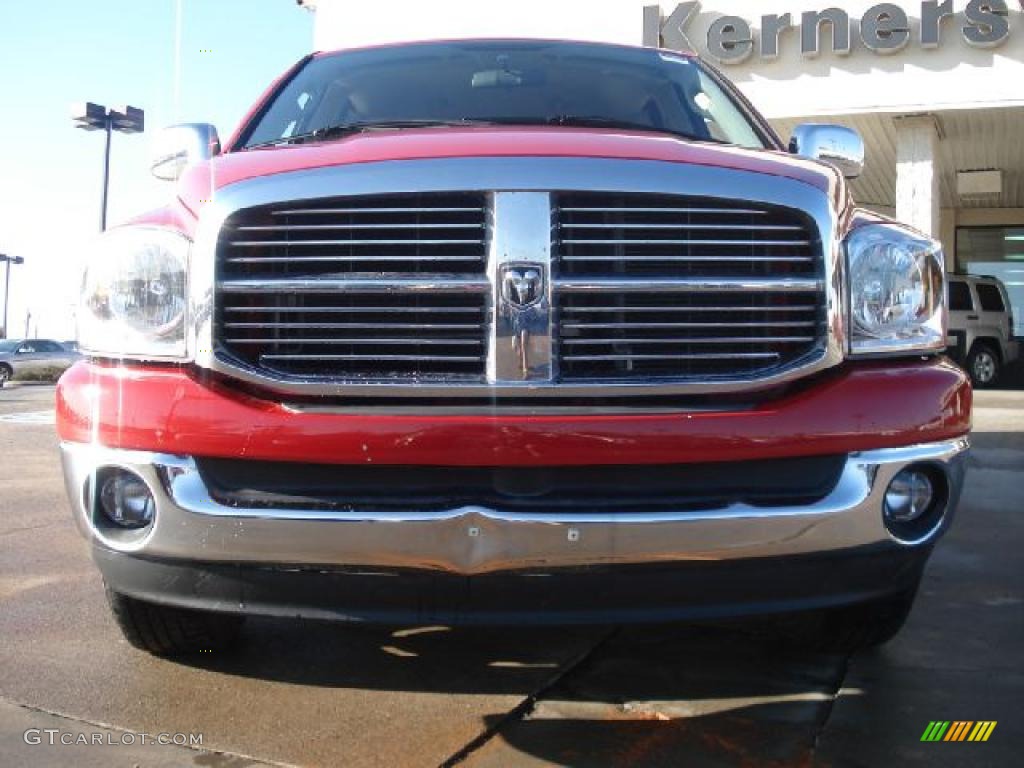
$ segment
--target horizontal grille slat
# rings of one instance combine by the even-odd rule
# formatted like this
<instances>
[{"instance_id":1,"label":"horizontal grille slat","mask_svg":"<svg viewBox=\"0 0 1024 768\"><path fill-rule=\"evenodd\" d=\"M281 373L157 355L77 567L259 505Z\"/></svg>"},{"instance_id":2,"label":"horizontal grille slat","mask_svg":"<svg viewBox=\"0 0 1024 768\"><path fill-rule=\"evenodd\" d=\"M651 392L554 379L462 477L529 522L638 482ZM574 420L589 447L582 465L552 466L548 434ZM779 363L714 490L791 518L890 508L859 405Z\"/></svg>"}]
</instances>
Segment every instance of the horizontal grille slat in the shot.
<instances>
[{"instance_id":1,"label":"horizontal grille slat","mask_svg":"<svg viewBox=\"0 0 1024 768\"><path fill-rule=\"evenodd\" d=\"M321 361L354 361L370 363L374 361L405 362L413 363L417 362L436 363L474 363L481 361L479 357L472 356L410 355L375 354L371 355L301 354L265 354L260 356L262 361L286 361L315 363Z\"/></svg>"},{"instance_id":2,"label":"horizontal grille slat","mask_svg":"<svg viewBox=\"0 0 1024 768\"><path fill-rule=\"evenodd\" d=\"M814 341L814 336L795 337L791 336L753 336L749 337L660 337L638 338L603 337L563 339L562 343L567 346L592 345L607 345L612 346L624 344L635 345L650 345L654 344L669 345L724 345L766 343L804 343Z\"/></svg>"},{"instance_id":3,"label":"horizontal grille slat","mask_svg":"<svg viewBox=\"0 0 1024 768\"><path fill-rule=\"evenodd\" d=\"M412 294L417 293L435 294L484 293L489 290L489 283L484 279L461 279L453 278L439 279L405 279L396 275L377 278L357 279L310 278L282 279L255 279L222 281L219 286L222 293L229 294L307 294L348 293L362 295L400 293Z\"/></svg>"},{"instance_id":4,"label":"horizontal grille slat","mask_svg":"<svg viewBox=\"0 0 1024 768\"><path fill-rule=\"evenodd\" d=\"M271 216L316 215L365 215L398 214L409 216L424 214L434 215L452 213L483 215L485 209L481 207L426 207L418 208L414 206L406 207L368 207L330 208L289 209L271 212Z\"/></svg>"},{"instance_id":5,"label":"horizontal grille slat","mask_svg":"<svg viewBox=\"0 0 1024 768\"><path fill-rule=\"evenodd\" d=\"M458 256L428 255L407 255L395 256L375 255L369 256L365 255L351 256L346 255L304 256L286 255L288 256L268 256L234 257L227 259L227 263L248 264L296 264L307 263L311 264L320 263L365 263L368 259L377 262L400 263L407 262L412 264L446 262L462 262L465 258Z\"/></svg>"},{"instance_id":6,"label":"horizontal grille slat","mask_svg":"<svg viewBox=\"0 0 1024 768\"><path fill-rule=\"evenodd\" d=\"M242 210L230 217L223 228L218 252L217 353L274 377L293 375L309 379L411 382L425 380L482 381L486 363L489 283L485 271L487 221L482 193L427 193L323 200L307 206L285 203Z\"/></svg>"},{"instance_id":7,"label":"horizontal grille slat","mask_svg":"<svg viewBox=\"0 0 1024 768\"><path fill-rule=\"evenodd\" d=\"M764 360L774 361L779 358L779 353L683 353L645 354L578 355L566 355L563 359L568 361L587 362L612 361L681 361L685 360L694 361L722 361L736 359L765 361Z\"/></svg>"},{"instance_id":8,"label":"horizontal grille slat","mask_svg":"<svg viewBox=\"0 0 1024 768\"><path fill-rule=\"evenodd\" d=\"M556 279L556 285L559 293L611 293L615 294L652 293L658 292L671 294L694 293L732 293L747 294L758 291L781 293L818 293L822 288L821 281L808 279L722 278L710 276L706 278L655 278L637 279L616 277L612 278Z\"/></svg>"},{"instance_id":9,"label":"horizontal grille slat","mask_svg":"<svg viewBox=\"0 0 1024 768\"><path fill-rule=\"evenodd\" d=\"M404 330L475 330L478 326L474 324L429 324L363 323L235 323L229 322L224 324L224 328L301 329L336 330L366 330L370 329L383 330L391 330L395 329Z\"/></svg>"},{"instance_id":10,"label":"horizontal grille slat","mask_svg":"<svg viewBox=\"0 0 1024 768\"><path fill-rule=\"evenodd\" d=\"M567 382L591 380L712 380L716 378L758 378L794 364L823 347L826 330L822 253L815 224L802 213L788 209L672 196L620 193L563 193L556 198L554 260L558 359L562 379Z\"/></svg>"},{"instance_id":11,"label":"horizontal grille slat","mask_svg":"<svg viewBox=\"0 0 1024 768\"><path fill-rule=\"evenodd\" d=\"M417 223L390 222L386 223L317 224L283 225L237 226L235 232L290 232L301 231L372 230L390 229L395 230L403 230L410 229L424 231L455 229L484 229L483 221L478 224L454 223Z\"/></svg>"},{"instance_id":12,"label":"horizontal grille slat","mask_svg":"<svg viewBox=\"0 0 1024 768\"><path fill-rule=\"evenodd\" d=\"M626 238L610 239L569 238L561 240L564 245L604 245L621 247L653 245L668 245L736 247L742 247L746 248L764 246L806 246L812 243L808 240L757 240L753 239L737 240L715 239L668 239L664 238L639 240ZM619 258L629 259L628 255Z\"/></svg>"},{"instance_id":13,"label":"horizontal grille slat","mask_svg":"<svg viewBox=\"0 0 1024 768\"><path fill-rule=\"evenodd\" d=\"M287 247L285 248L324 246L377 246L400 245L404 246L457 245L482 245L483 239L375 239L356 240L348 239L313 240L292 240L288 241L274 240L259 241L247 240L238 240L230 242L231 246L272 247Z\"/></svg>"},{"instance_id":14,"label":"horizontal grille slat","mask_svg":"<svg viewBox=\"0 0 1024 768\"><path fill-rule=\"evenodd\" d=\"M584 313L634 312L643 313L697 313L720 312L728 313L733 312L750 313L751 306L704 306L700 305L686 306L639 306L633 305L611 306L593 306L589 305L563 307L563 312L568 315ZM814 312L817 308L813 305L794 305L792 306L772 306L758 307L757 311L763 313L807 312Z\"/></svg>"},{"instance_id":15,"label":"horizontal grille slat","mask_svg":"<svg viewBox=\"0 0 1024 768\"><path fill-rule=\"evenodd\" d=\"M701 255L629 255L630 262L641 262L646 261L655 262L678 263L720 262L751 263L756 262L809 263L813 262L813 257L797 256ZM622 256L590 255L588 256L567 256L562 258L564 262L582 261L593 262L622 262Z\"/></svg>"},{"instance_id":16,"label":"horizontal grille slat","mask_svg":"<svg viewBox=\"0 0 1024 768\"><path fill-rule=\"evenodd\" d=\"M766 211L762 210L743 208L674 207L652 207L632 206L596 207L560 206L560 213L571 213L628 215L647 214L690 214L735 216L740 215L750 215L759 216L766 215Z\"/></svg>"},{"instance_id":17,"label":"horizontal grille slat","mask_svg":"<svg viewBox=\"0 0 1024 768\"><path fill-rule=\"evenodd\" d=\"M574 323L570 322L562 324L562 330L567 333L573 331L592 330L643 329L723 329L746 328L765 328L764 323L748 322L719 322L715 323L697 322L663 322L659 323L637 322L605 323ZM772 328L815 328L818 324L814 321L772 322Z\"/></svg>"},{"instance_id":18,"label":"horizontal grille slat","mask_svg":"<svg viewBox=\"0 0 1024 768\"><path fill-rule=\"evenodd\" d=\"M301 313L324 314L349 314L354 315L377 314L445 314L450 313L479 314L479 307L433 307L371 306L348 306L344 307L311 305L303 306L282 306L276 305L259 307L225 307L225 312L229 313L280 314Z\"/></svg>"},{"instance_id":19,"label":"horizontal grille slat","mask_svg":"<svg viewBox=\"0 0 1024 768\"><path fill-rule=\"evenodd\" d=\"M562 230L590 229L597 230L607 230L611 229L627 231L634 230L654 231L667 230L673 231L686 230L731 231L756 231L760 232L767 231L775 232L784 231L803 231L803 227L796 225L751 225L729 224L645 223L584 223L580 224L566 223L561 225Z\"/></svg>"},{"instance_id":20,"label":"horizontal grille slat","mask_svg":"<svg viewBox=\"0 0 1024 768\"><path fill-rule=\"evenodd\" d=\"M482 346L481 342L475 340L465 339L421 338L349 338L341 337L329 338L289 337L267 338L255 338L229 337L224 340L234 344L250 344L287 346L291 344L321 346L325 345L344 346L374 346L378 345L383 347L394 346Z\"/></svg>"}]
</instances>

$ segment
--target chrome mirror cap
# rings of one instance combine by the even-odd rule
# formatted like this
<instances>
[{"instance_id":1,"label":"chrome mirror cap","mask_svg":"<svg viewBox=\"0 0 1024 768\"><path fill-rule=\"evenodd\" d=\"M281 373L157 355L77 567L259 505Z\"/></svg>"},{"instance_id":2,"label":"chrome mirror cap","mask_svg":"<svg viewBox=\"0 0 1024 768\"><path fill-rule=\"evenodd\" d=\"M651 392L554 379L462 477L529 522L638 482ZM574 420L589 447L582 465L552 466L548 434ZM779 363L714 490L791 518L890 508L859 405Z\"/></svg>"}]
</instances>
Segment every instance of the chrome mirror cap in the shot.
<instances>
[{"instance_id":1,"label":"chrome mirror cap","mask_svg":"<svg viewBox=\"0 0 1024 768\"><path fill-rule=\"evenodd\" d=\"M789 150L793 154L829 163L835 167L848 179L857 178L863 171L865 156L864 141L857 131L841 126L829 124L801 124L796 127L790 141Z\"/></svg>"},{"instance_id":2,"label":"chrome mirror cap","mask_svg":"<svg viewBox=\"0 0 1024 768\"><path fill-rule=\"evenodd\" d=\"M151 172L158 179L172 181L177 180L187 167L208 160L220 153L221 148L218 133L213 125L202 123L189 123L170 126L162 130L156 138L151 163Z\"/></svg>"}]
</instances>

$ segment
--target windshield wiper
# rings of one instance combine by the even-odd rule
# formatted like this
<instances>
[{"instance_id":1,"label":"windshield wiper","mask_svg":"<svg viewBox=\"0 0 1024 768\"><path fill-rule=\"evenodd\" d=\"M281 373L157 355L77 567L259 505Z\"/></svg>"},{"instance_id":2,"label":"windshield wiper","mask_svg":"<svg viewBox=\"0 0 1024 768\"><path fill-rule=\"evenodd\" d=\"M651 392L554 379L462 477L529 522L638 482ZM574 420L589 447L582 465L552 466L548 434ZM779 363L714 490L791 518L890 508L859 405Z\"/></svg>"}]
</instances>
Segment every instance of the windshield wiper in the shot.
<instances>
[{"instance_id":1,"label":"windshield wiper","mask_svg":"<svg viewBox=\"0 0 1024 768\"><path fill-rule=\"evenodd\" d=\"M648 124L613 118L598 116L564 114L560 115L532 118L489 118L480 122L492 125L523 125L581 127L604 128L664 134L692 141L726 144L730 143L707 137L702 137L658 127Z\"/></svg>"},{"instance_id":2,"label":"windshield wiper","mask_svg":"<svg viewBox=\"0 0 1024 768\"><path fill-rule=\"evenodd\" d=\"M272 146L307 143L343 138L350 135L377 130L397 130L409 128L482 126L556 126L604 128L658 133L688 140L721 144L729 143L708 137L700 137L680 132L656 127L648 124L598 116L574 115L562 115L530 117L498 117L446 119L410 119L345 123L321 128L287 137L279 138L247 145L246 150Z\"/></svg>"},{"instance_id":3,"label":"windshield wiper","mask_svg":"<svg viewBox=\"0 0 1024 768\"><path fill-rule=\"evenodd\" d=\"M466 119L449 120L435 119L409 119L386 121L371 121L347 123L324 127L302 133L247 145L243 149L255 149L273 146L314 142L336 139L355 134L377 130L397 130L407 128L440 127L456 127L494 124L488 120Z\"/></svg>"}]
</instances>

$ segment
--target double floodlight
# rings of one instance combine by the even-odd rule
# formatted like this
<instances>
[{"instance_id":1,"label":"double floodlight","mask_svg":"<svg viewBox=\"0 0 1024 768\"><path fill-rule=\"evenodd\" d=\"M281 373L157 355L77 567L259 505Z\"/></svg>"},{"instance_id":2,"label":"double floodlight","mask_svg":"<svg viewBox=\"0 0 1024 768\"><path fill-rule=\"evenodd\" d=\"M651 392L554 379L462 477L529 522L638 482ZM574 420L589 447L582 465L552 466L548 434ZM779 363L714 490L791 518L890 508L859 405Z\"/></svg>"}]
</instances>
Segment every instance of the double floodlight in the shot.
<instances>
[{"instance_id":1,"label":"double floodlight","mask_svg":"<svg viewBox=\"0 0 1024 768\"><path fill-rule=\"evenodd\" d=\"M87 131L106 130L108 126L112 130L124 133L140 133L144 131L144 110L126 105L110 108L91 102L83 102L72 105L71 116L77 127Z\"/></svg>"}]
</instances>

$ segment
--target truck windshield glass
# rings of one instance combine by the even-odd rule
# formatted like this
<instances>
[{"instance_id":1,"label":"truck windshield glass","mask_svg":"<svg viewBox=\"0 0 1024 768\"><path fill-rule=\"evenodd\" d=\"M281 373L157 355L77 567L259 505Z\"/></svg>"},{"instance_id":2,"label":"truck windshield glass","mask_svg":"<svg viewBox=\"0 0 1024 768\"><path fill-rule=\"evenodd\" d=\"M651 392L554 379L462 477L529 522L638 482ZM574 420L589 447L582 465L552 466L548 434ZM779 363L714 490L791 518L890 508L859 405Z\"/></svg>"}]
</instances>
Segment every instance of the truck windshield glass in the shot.
<instances>
[{"instance_id":1,"label":"truck windshield glass","mask_svg":"<svg viewBox=\"0 0 1024 768\"><path fill-rule=\"evenodd\" d=\"M317 139L343 135L345 127L407 127L456 124L568 125L646 130L677 135L693 140L726 143L752 148L765 148L764 140L745 111L697 61L657 51L595 44L534 41L428 43L367 49L313 58L277 95L245 137L244 147L308 138Z\"/></svg>"}]
</instances>

